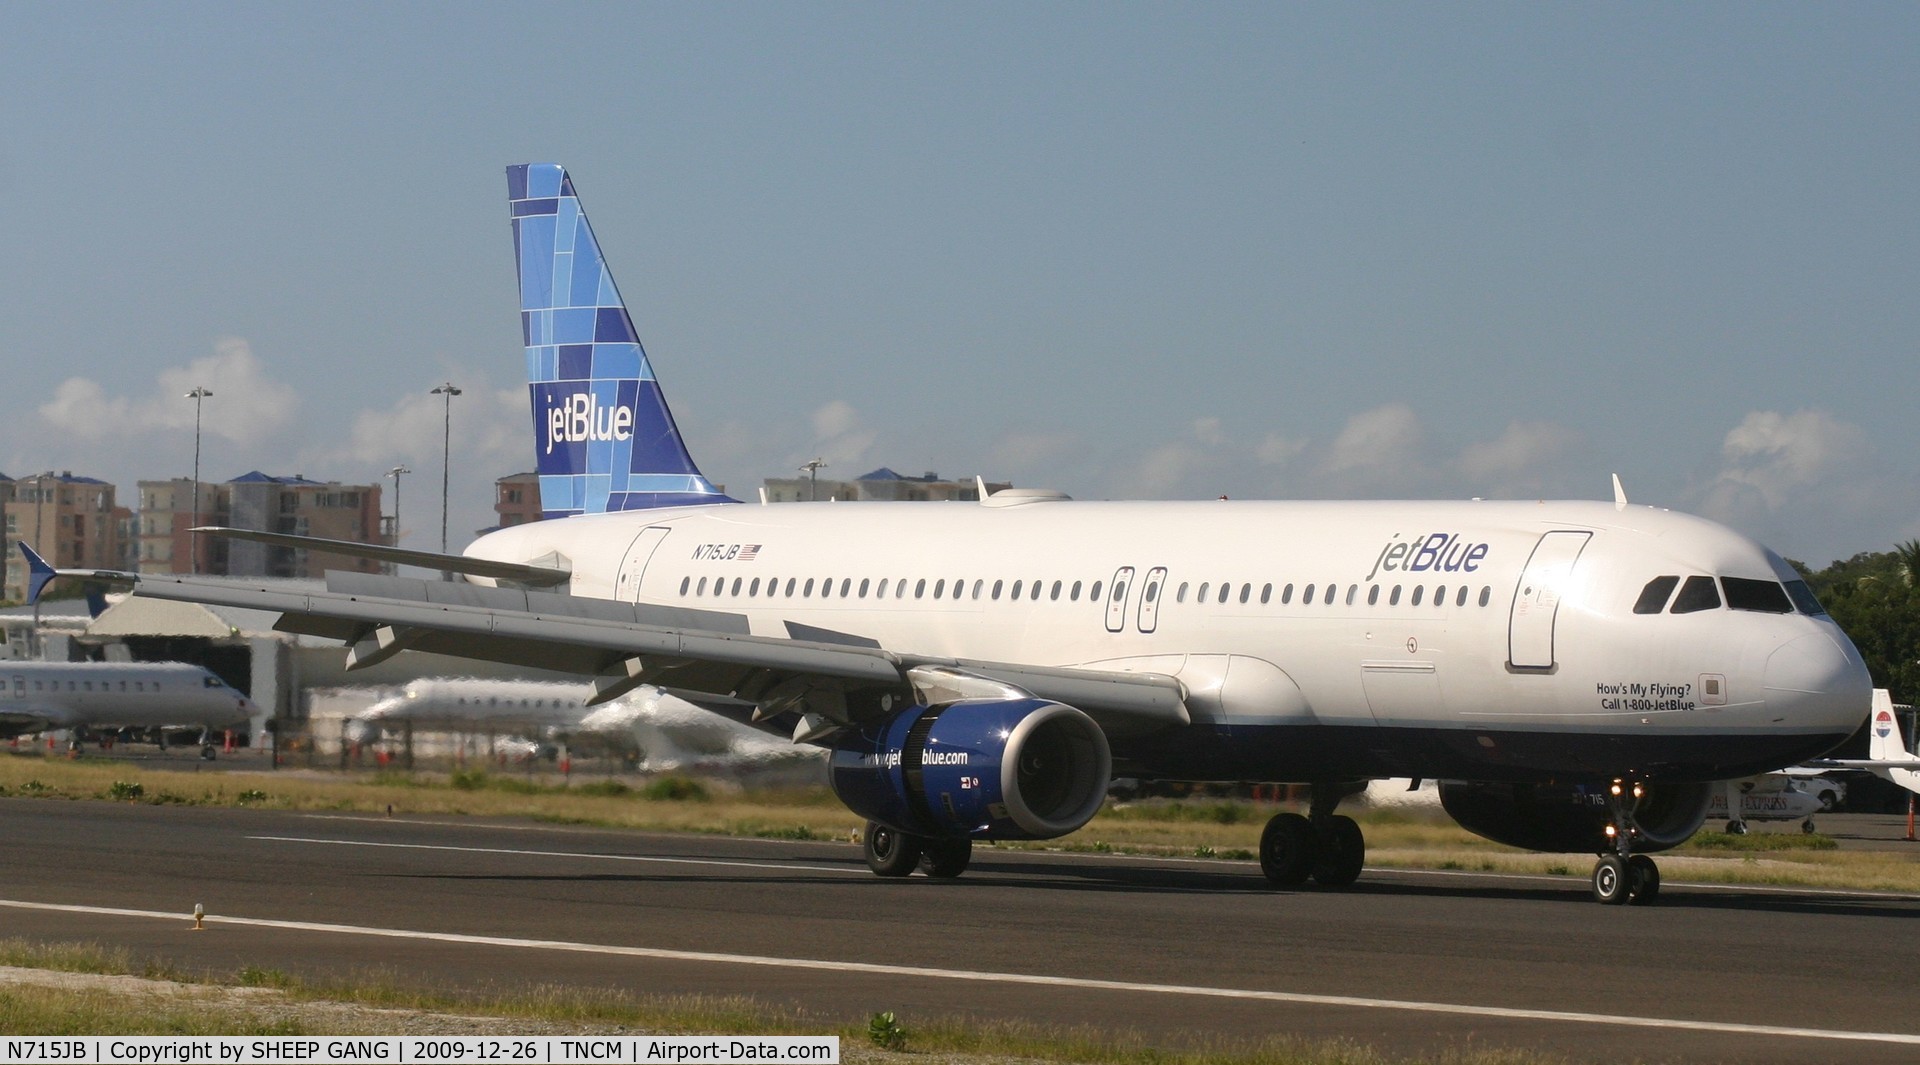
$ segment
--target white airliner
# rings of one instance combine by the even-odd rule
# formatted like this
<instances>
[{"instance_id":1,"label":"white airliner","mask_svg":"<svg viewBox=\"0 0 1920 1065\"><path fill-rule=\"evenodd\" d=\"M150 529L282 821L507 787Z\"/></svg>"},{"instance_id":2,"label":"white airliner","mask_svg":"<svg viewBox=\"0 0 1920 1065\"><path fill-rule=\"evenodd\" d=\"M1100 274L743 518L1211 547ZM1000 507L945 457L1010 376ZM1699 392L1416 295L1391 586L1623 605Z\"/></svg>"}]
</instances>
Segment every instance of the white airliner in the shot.
<instances>
[{"instance_id":1,"label":"white airliner","mask_svg":"<svg viewBox=\"0 0 1920 1065\"><path fill-rule=\"evenodd\" d=\"M212 732L243 727L258 710L253 703L204 667L182 663L58 663L15 660L0 665L0 736L18 736L61 730L167 729L196 727L202 730L202 757L213 759Z\"/></svg>"},{"instance_id":2,"label":"white airliner","mask_svg":"<svg viewBox=\"0 0 1920 1065\"><path fill-rule=\"evenodd\" d=\"M1886 689L1874 689L1872 695L1872 710L1870 719L1868 759L1826 759L1809 762L1810 767L1824 769L1855 769L1867 771L1911 792L1920 793L1920 756L1908 750L1895 713L1890 692Z\"/></svg>"},{"instance_id":3,"label":"white airliner","mask_svg":"<svg viewBox=\"0 0 1920 1065\"><path fill-rule=\"evenodd\" d=\"M591 743L639 753L645 770L660 771L699 766L734 769L793 765L807 758L791 745L651 687L595 706L592 685L454 677L419 679L347 720L349 736L361 743L408 725L421 730L501 732L550 743Z\"/></svg>"},{"instance_id":4,"label":"white airliner","mask_svg":"<svg viewBox=\"0 0 1920 1065\"><path fill-rule=\"evenodd\" d=\"M1701 518L1614 502L1073 502L1057 492L1011 489L974 503L739 504L702 477L682 441L565 171L537 163L507 171L544 521L487 534L456 557L378 548L357 553L466 575L464 585L335 573L325 594L139 576L134 594L281 610L280 628L347 640L361 665L411 648L581 672L609 699L643 684L731 700L762 727L829 749L835 792L869 822L867 860L879 875L958 875L975 839L1052 838L1077 830L1099 810L1109 777L1311 784L1309 814L1279 813L1264 831L1259 865L1276 886L1347 886L1363 871L1362 830L1335 806L1374 777L1441 778L1445 809L1473 832L1530 849L1600 853L1591 882L1600 902L1650 901L1659 889L1652 852L1681 843L1703 823L1715 781L1776 769L1833 748L1865 718L1869 683L1861 657L1784 560L1748 538ZM271 543L317 545L268 533L224 532Z\"/></svg>"},{"instance_id":5,"label":"white airliner","mask_svg":"<svg viewBox=\"0 0 1920 1065\"><path fill-rule=\"evenodd\" d=\"M1749 821L1801 821L1802 832L1811 833L1817 829L1813 816L1829 806L1812 787L1817 778L1801 778L1785 773L1770 773L1726 781L1714 791L1707 813L1708 819L1726 819L1726 831L1731 834L1746 834Z\"/></svg>"}]
</instances>

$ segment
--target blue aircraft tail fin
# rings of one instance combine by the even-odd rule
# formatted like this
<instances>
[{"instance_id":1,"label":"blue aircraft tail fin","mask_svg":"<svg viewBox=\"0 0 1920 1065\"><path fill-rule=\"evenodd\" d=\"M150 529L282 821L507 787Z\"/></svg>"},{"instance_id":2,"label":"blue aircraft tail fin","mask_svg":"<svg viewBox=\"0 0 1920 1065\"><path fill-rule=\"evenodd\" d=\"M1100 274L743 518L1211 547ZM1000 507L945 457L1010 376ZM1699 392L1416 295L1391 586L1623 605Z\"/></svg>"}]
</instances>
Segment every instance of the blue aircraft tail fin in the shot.
<instances>
[{"instance_id":1,"label":"blue aircraft tail fin","mask_svg":"<svg viewBox=\"0 0 1920 1065\"><path fill-rule=\"evenodd\" d=\"M702 475L688 453L565 170L557 164L523 164L507 170L522 307L522 323L544 517L733 501Z\"/></svg>"},{"instance_id":2,"label":"blue aircraft tail fin","mask_svg":"<svg viewBox=\"0 0 1920 1065\"><path fill-rule=\"evenodd\" d=\"M26 587L28 603L37 603L47 585L57 578L56 570L23 541L19 541L18 546L25 559L28 570L28 579Z\"/></svg>"}]
</instances>

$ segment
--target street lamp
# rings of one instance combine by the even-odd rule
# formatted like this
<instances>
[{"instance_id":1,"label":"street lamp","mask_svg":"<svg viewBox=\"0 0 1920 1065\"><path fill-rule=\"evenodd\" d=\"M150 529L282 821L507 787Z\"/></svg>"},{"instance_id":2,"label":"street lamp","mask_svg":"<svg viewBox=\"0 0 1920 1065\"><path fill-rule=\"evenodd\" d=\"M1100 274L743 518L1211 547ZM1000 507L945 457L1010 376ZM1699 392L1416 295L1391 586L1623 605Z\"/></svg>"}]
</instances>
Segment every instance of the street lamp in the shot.
<instances>
[{"instance_id":1,"label":"street lamp","mask_svg":"<svg viewBox=\"0 0 1920 1065\"><path fill-rule=\"evenodd\" d=\"M192 501L192 515L189 528L198 527L200 523L199 501L201 442L201 414L203 400L214 393L204 387L196 386L184 396L195 400L195 423ZM198 574L197 542L190 533L188 540L191 573Z\"/></svg>"},{"instance_id":2,"label":"street lamp","mask_svg":"<svg viewBox=\"0 0 1920 1065\"><path fill-rule=\"evenodd\" d=\"M441 553L445 555L448 551L447 521L450 465L450 419L451 399L463 393L461 389L449 382L430 390L430 395L443 395L445 407L443 425L443 473L441 547ZM443 570L443 579L451 580L451 573Z\"/></svg>"},{"instance_id":3,"label":"street lamp","mask_svg":"<svg viewBox=\"0 0 1920 1065\"><path fill-rule=\"evenodd\" d=\"M800 472L808 472L811 478L810 495L810 501L817 501L817 470L828 465L822 458L817 457L798 468Z\"/></svg>"},{"instance_id":4,"label":"street lamp","mask_svg":"<svg viewBox=\"0 0 1920 1065\"><path fill-rule=\"evenodd\" d=\"M413 471L403 466L395 466L387 474L395 481L392 546L398 547L401 534L400 520L401 516L401 481L403 475Z\"/></svg>"}]
</instances>

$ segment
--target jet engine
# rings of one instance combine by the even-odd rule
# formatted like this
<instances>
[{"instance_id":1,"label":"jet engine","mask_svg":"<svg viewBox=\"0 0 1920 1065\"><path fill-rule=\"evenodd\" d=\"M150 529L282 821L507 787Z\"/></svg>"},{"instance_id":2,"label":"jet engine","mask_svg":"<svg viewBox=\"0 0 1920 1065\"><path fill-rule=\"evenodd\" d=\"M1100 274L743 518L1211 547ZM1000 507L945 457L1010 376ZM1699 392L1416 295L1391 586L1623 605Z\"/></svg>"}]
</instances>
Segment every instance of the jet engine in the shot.
<instances>
[{"instance_id":1,"label":"jet engine","mask_svg":"<svg viewBox=\"0 0 1920 1065\"><path fill-rule=\"evenodd\" d=\"M1610 850L1605 829L1611 819L1605 786L1510 784L1442 782L1439 789L1443 808L1463 828L1497 842L1536 851L1602 853ZM1646 785L1633 815L1639 831L1632 845L1635 852L1657 852L1682 844L1704 823L1714 785L1704 782Z\"/></svg>"},{"instance_id":2,"label":"jet engine","mask_svg":"<svg viewBox=\"0 0 1920 1065\"><path fill-rule=\"evenodd\" d=\"M1044 839L1063 835L1082 827L1100 809L1111 774L1111 753L1103 732L1091 718L1074 707L1035 698L961 700L932 706L911 706L844 734L834 745L830 762L830 782L839 799L857 814L910 835L939 838Z\"/></svg>"}]
</instances>

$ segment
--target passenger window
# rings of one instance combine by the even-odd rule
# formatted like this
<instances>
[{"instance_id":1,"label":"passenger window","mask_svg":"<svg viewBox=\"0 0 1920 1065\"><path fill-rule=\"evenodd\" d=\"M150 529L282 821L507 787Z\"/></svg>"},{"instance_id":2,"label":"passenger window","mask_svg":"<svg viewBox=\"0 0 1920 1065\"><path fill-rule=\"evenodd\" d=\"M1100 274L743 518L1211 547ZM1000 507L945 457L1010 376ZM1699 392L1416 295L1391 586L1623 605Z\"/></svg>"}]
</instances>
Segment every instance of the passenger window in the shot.
<instances>
[{"instance_id":1,"label":"passenger window","mask_svg":"<svg viewBox=\"0 0 1920 1065\"><path fill-rule=\"evenodd\" d=\"M1260 600L1261 605L1267 605L1270 601L1273 589L1271 582L1263 585Z\"/></svg>"},{"instance_id":2,"label":"passenger window","mask_svg":"<svg viewBox=\"0 0 1920 1065\"><path fill-rule=\"evenodd\" d=\"M1329 583L1325 588L1323 599L1323 605L1333 605L1337 591L1337 584Z\"/></svg>"},{"instance_id":3,"label":"passenger window","mask_svg":"<svg viewBox=\"0 0 1920 1065\"><path fill-rule=\"evenodd\" d=\"M706 594L708 578L701 577L697 586L697 594L702 595Z\"/></svg>"},{"instance_id":4,"label":"passenger window","mask_svg":"<svg viewBox=\"0 0 1920 1065\"><path fill-rule=\"evenodd\" d=\"M1245 605L1251 597L1251 587L1250 583L1243 583L1241 587L1238 603Z\"/></svg>"},{"instance_id":5,"label":"passenger window","mask_svg":"<svg viewBox=\"0 0 1920 1065\"><path fill-rule=\"evenodd\" d=\"M1794 607L1786 592L1777 582L1744 578L1723 577L1722 581L1728 606L1736 610L1784 614L1793 612Z\"/></svg>"},{"instance_id":6,"label":"passenger window","mask_svg":"<svg viewBox=\"0 0 1920 1065\"><path fill-rule=\"evenodd\" d=\"M1679 582L1679 576L1663 575L1652 579L1642 590L1633 608L1633 613L1643 615L1658 614L1663 611L1673 591Z\"/></svg>"},{"instance_id":7,"label":"passenger window","mask_svg":"<svg viewBox=\"0 0 1920 1065\"><path fill-rule=\"evenodd\" d=\"M1094 581L1088 591L1088 597L1090 601L1098 602L1101 598L1102 581Z\"/></svg>"},{"instance_id":8,"label":"passenger window","mask_svg":"<svg viewBox=\"0 0 1920 1065\"><path fill-rule=\"evenodd\" d=\"M757 577L752 580L748 593L749 597L757 596L759 594L761 585L761 578Z\"/></svg>"},{"instance_id":9,"label":"passenger window","mask_svg":"<svg viewBox=\"0 0 1920 1065\"><path fill-rule=\"evenodd\" d=\"M684 597L688 592L691 582L691 576L684 577L680 585L680 594Z\"/></svg>"},{"instance_id":10,"label":"passenger window","mask_svg":"<svg viewBox=\"0 0 1920 1065\"><path fill-rule=\"evenodd\" d=\"M1010 598L1016 600L1021 598L1024 581L1016 580L1012 587Z\"/></svg>"},{"instance_id":11,"label":"passenger window","mask_svg":"<svg viewBox=\"0 0 1920 1065\"><path fill-rule=\"evenodd\" d=\"M736 577L733 582L731 592L733 595L737 596L741 593L743 578Z\"/></svg>"},{"instance_id":12,"label":"passenger window","mask_svg":"<svg viewBox=\"0 0 1920 1065\"><path fill-rule=\"evenodd\" d=\"M875 594L875 598L880 599L886 597L890 579L886 578L882 578L876 587Z\"/></svg>"},{"instance_id":13,"label":"passenger window","mask_svg":"<svg viewBox=\"0 0 1920 1065\"><path fill-rule=\"evenodd\" d=\"M1112 586L1111 597L1115 602L1124 602L1127 586L1124 581L1118 581Z\"/></svg>"},{"instance_id":14,"label":"passenger window","mask_svg":"<svg viewBox=\"0 0 1920 1065\"><path fill-rule=\"evenodd\" d=\"M858 589L858 597L865 599L868 595L870 584L870 579L863 578Z\"/></svg>"},{"instance_id":15,"label":"passenger window","mask_svg":"<svg viewBox=\"0 0 1920 1065\"><path fill-rule=\"evenodd\" d=\"M1344 605L1353 606L1357 595L1357 585L1349 585Z\"/></svg>"},{"instance_id":16,"label":"passenger window","mask_svg":"<svg viewBox=\"0 0 1920 1065\"><path fill-rule=\"evenodd\" d=\"M976 600L980 599L984 590L984 579L976 579L973 584L972 591L972 598Z\"/></svg>"},{"instance_id":17,"label":"passenger window","mask_svg":"<svg viewBox=\"0 0 1920 1065\"><path fill-rule=\"evenodd\" d=\"M996 601L1000 599L1004 582L1000 580L996 580L990 592L990 598Z\"/></svg>"},{"instance_id":18,"label":"passenger window","mask_svg":"<svg viewBox=\"0 0 1920 1065\"><path fill-rule=\"evenodd\" d=\"M851 590L852 585L851 578L842 578L839 595L844 598L848 596Z\"/></svg>"},{"instance_id":19,"label":"passenger window","mask_svg":"<svg viewBox=\"0 0 1920 1065\"><path fill-rule=\"evenodd\" d=\"M1483 586L1478 597L1478 606L1483 607L1488 606L1491 596L1491 590L1490 586ZM1464 595L1465 589L1462 590Z\"/></svg>"},{"instance_id":20,"label":"passenger window","mask_svg":"<svg viewBox=\"0 0 1920 1065\"><path fill-rule=\"evenodd\" d=\"M965 579L955 579L951 587L951 598L958 600L961 598L964 592Z\"/></svg>"},{"instance_id":21,"label":"passenger window","mask_svg":"<svg viewBox=\"0 0 1920 1065\"><path fill-rule=\"evenodd\" d=\"M1719 591L1712 577L1695 575L1688 578L1681 588L1670 609L1671 613L1682 614L1718 608L1721 604Z\"/></svg>"},{"instance_id":22,"label":"passenger window","mask_svg":"<svg viewBox=\"0 0 1920 1065\"><path fill-rule=\"evenodd\" d=\"M1202 582L1198 590L1197 601L1204 604L1208 599L1211 585L1210 582Z\"/></svg>"},{"instance_id":23,"label":"passenger window","mask_svg":"<svg viewBox=\"0 0 1920 1065\"><path fill-rule=\"evenodd\" d=\"M1049 596L1049 601L1056 601L1060 598L1063 588L1063 582L1059 580L1054 580Z\"/></svg>"},{"instance_id":24,"label":"passenger window","mask_svg":"<svg viewBox=\"0 0 1920 1065\"><path fill-rule=\"evenodd\" d=\"M923 598L926 586L926 582L923 577L916 582L913 596L917 599Z\"/></svg>"},{"instance_id":25,"label":"passenger window","mask_svg":"<svg viewBox=\"0 0 1920 1065\"><path fill-rule=\"evenodd\" d=\"M1370 607L1378 603L1380 589L1378 585L1371 585L1369 591L1367 602Z\"/></svg>"},{"instance_id":26,"label":"passenger window","mask_svg":"<svg viewBox=\"0 0 1920 1065\"><path fill-rule=\"evenodd\" d=\"M784 592L785 596L790 597L794 596L796 589L797 578L788 578L786 584Z\"/></svg>"},{"instance_id":27,"label":"passenger window","mask_svg":"<svg viewBox=\"0 0 1920 1065\"><path fill-rule=\"evenodd\" d=\"M1043 589L1043 582L1040 580L1035 580L1030 583L1029 600L1037 601L1040 597Z\"/></svg>"},{"instance_id":28,"label":"passenger window","mask_svg":"<svg viewBox=\"0 0 1920 1065\"><path fill-rule=\"evenodd\" d=\"M1437 608L1442 608L1446 605L1447 589L1446 585L1437 587L1433 601L1433 605Z\"/></svg>"},{"instance_id":29,"label":"passenger window","mask_svg":"<svg viewBox=\"0 0 1920 1065\"><path fill-rule=\"evenodd\" d=\"M937 600L943 597L946 584L945 579L940 579L936 581L933 594L933 598Z\"/></svg>"},{"instance_id":30,"label":"passenger window","mask_svg":"<svg viewBox=\"0 0 1920 1065\"><path fill-rule=\"evenodd\" d=\"M1082 582L1076 581L1070 586L1069 597L1070 601L1077 602L1080 597Z\"/></svg>"},{"instance_id":31,"label":"passenger window","mask_svg":"<svg viewBox=\"0 0 1920 1065\"><path fill-rule=\"evenodd\" d=\"M802 592L802 597L810 597L813 593L816 581L812 578L808 578L805 583Z\"/></svg>"},{"instance_id":32,"label":"passenger window","mask_svg":"<svg viewBox=\"0 0 1920 1065\"><path fill-rule=\"evenodd\" d=\"M1217 597L1218 603L1224 604L1228 601L1231 591L1231 586L1230 582L1223 582L1220 586Z\"/></svg>"},{"instance_id":33,"label":"passenger window","mask_svg":"<svg viewBox=\"0 0 1920 1065\"><path fill-rule=\"evenodd\" d=\"M1801 613L1814 616L1820 616L1828 613L1815 596L1804 580L1789 581L1784 587L1797 608Z\"/></svg>"},{"instance_id":34,"label":"passenger window","mask_svg":"<svg viewBox=\"0 0 1920 1065\"><path fill-rule=\"evenodd\" d=\"M1304 605L1311 605L1314 600L1316 586L1311 583L1305 586L1302 600Z\"/></svg>"},{"instance_id":35,"label":"passenger window","mask_svg":"<svg viewBox=\"0 0 1920 1065\"><path fill-rule=\"evenodd\" d=\"M1421 605L1424 586L1415 586L1411 595L1410 605L1416 607Z\"/></svg>"},{"instance_id":36,"label":"passenger window","mask_svg":"<svg viewBox=\"0 0 1920 1065\"><path fill-rule=\"evenodd\" d=\"M1401 596L1402 590L1401 586L1396 585L1392 588L1389 599L1389 605L1398 606Z\"/></svg>"}]
</instances>

